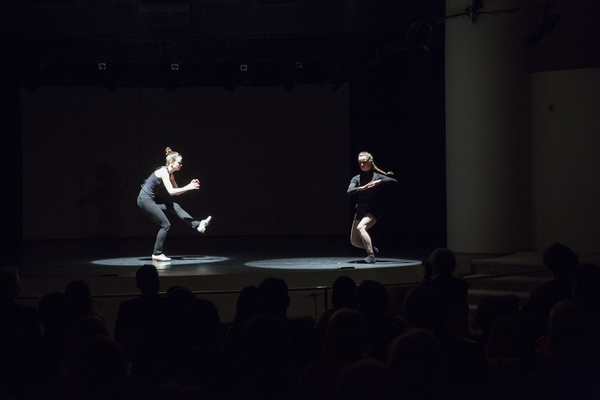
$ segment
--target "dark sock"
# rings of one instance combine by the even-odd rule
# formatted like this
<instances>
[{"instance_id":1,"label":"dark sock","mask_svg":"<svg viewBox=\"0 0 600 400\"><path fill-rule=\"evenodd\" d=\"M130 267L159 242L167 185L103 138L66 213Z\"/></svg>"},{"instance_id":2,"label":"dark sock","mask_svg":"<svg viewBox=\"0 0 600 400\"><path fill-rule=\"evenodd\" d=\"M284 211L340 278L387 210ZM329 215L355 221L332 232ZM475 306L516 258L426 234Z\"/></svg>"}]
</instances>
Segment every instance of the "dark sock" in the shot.
<instances>
[{"instance_id":1,"label":"dark sock","mask_svg":"<svg viewBox=\"0 0 600 400\"><path fill-rule=\"evenodd\" d=\"M363 260L367 263L375 263L376 261L374 254L375 253L368 253L366 258Z\"/></svg>"},{"instance_id":2,"label":"dark sock","mask_svg":"<svg viewBox=\"0 0 600 400\"><path fill-rule=\"evenodd\" d=\"M379 249L377 247L373 246L373 251L375 255L379 253Z\"/></svg>"}]
</instances>

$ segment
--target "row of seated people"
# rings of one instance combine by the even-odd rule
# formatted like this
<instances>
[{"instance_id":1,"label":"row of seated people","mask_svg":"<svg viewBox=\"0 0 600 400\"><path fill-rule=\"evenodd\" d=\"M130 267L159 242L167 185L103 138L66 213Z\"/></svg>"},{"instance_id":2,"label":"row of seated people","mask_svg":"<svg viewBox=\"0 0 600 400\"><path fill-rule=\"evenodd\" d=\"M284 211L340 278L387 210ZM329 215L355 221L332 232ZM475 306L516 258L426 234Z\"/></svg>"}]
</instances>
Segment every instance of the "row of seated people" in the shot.
<instances>
[{"instance_id":1,"label":"row of seated people","mask_svg":"<svg viewBox=\"0 0 600 400\"><path fill-rule=\"evenodd\" d=\"M235 318L226 333L222 333L218 310L211 301L199 298L183 286L170 287L164 296L159 294L160 283L157 269L151 265L142 266L136 273L136 283L142 294L120 305L113 335L109 333L101 316L95 313L89 287L82 281L71 282L64 291L48 294L41 299L37 308L21 306L15 301L19 291L17 269L6 268L0 271L0 399L215 399L295 399L300 400L341 399L542 399L599 398L598 303L600 267L578 263L576 258L569 279L571 291L566 296L544 301L548 287L561 286L553 280L534 292L520 312L531 315L534 304L544 304L535 319L542 328L532 352L500 375L492 373L482 344L451 332L447 328L448 310L467 301L468 283L451 275L456 265L454 255L449 249L436 249L425 264L424 283L406 292L402 312L396 316L388 312L388 290L379 282L366 280L357 285L350 277L340 276L333 282L332 309L326 310L314 326L286 317L290 299L285 281L269 277L258 285L244 288L238 298ZM566 246L554 245L544 253L544 262L551 268L554 251L564 255L571 251Z\"/></svg>"}]
</instances>

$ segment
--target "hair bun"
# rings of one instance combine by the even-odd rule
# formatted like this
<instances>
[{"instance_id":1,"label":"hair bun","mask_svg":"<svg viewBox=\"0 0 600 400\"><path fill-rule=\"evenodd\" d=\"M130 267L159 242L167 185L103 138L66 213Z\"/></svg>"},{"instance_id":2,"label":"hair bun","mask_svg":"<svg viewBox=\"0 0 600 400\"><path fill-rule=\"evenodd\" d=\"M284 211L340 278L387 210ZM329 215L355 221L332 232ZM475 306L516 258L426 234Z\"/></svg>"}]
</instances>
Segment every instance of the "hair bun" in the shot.
<instances>
[{"instance_id":1,"label":"hair bun","mask_svg":"<svg viewBox=\"0 0 600 400\"><path fill-rule=\"evenodd\" d=\"M167 147L165 151L166 151L166 155L168 155L172 153L173 152L171 148L169 147Z\"/></svg>"}]
</instances>

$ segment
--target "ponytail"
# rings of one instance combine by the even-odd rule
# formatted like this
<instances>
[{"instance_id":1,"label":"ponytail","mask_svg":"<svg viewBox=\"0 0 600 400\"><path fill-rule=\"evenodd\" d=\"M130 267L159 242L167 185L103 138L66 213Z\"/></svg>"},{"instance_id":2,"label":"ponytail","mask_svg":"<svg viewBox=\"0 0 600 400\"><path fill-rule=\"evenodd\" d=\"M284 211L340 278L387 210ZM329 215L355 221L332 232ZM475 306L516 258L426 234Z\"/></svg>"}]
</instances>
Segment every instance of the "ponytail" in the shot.
<instances>
[{"instance_id":1,"label":"ponytail","mask_svg":"<svg viewBox=\"0 0 600 400\"><path fill-rule=\"evenodd\" d=\"M372 164L373 167L376 171L385 175L393 175L395 174L391 171L386 172L382 170L375 165L375 163Z\"/></svg>"}]
</instances>

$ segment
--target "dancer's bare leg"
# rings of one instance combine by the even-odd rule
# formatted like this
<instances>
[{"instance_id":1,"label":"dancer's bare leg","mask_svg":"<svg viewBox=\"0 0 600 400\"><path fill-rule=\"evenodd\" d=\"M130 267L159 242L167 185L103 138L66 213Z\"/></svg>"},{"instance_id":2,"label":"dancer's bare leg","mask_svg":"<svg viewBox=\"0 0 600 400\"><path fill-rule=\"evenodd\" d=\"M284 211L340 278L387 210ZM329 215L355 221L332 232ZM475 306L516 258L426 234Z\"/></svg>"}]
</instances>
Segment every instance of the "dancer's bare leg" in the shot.
<instances>
[{"instance_id":1,"label":"dancer's bare leg","mask_svg":"<svg viewBox=\"0 0 600 400\"><path fill-rule=\"evenodd\" d=\"M360 233L358 232L357 227L360 222L360 220L354 220L353 223L351 231L350 240L352 245L358 248L364 249L364 245L360 237Z\"/></svg>"},{"instance_id":2,"label":"dancer's bare leg","mask_svg":"<svg viewBox=\"0 0 600 400\"><path fill-rule=\"evenodd\" d=\"M366 250L367 254L373 253L373 247L372 242L367 230L371 228L377 221L372 214L367 214L360 220L354 220L351 232L351 244L358 248L362 248Z\"/></svg>"}]
</instances>

